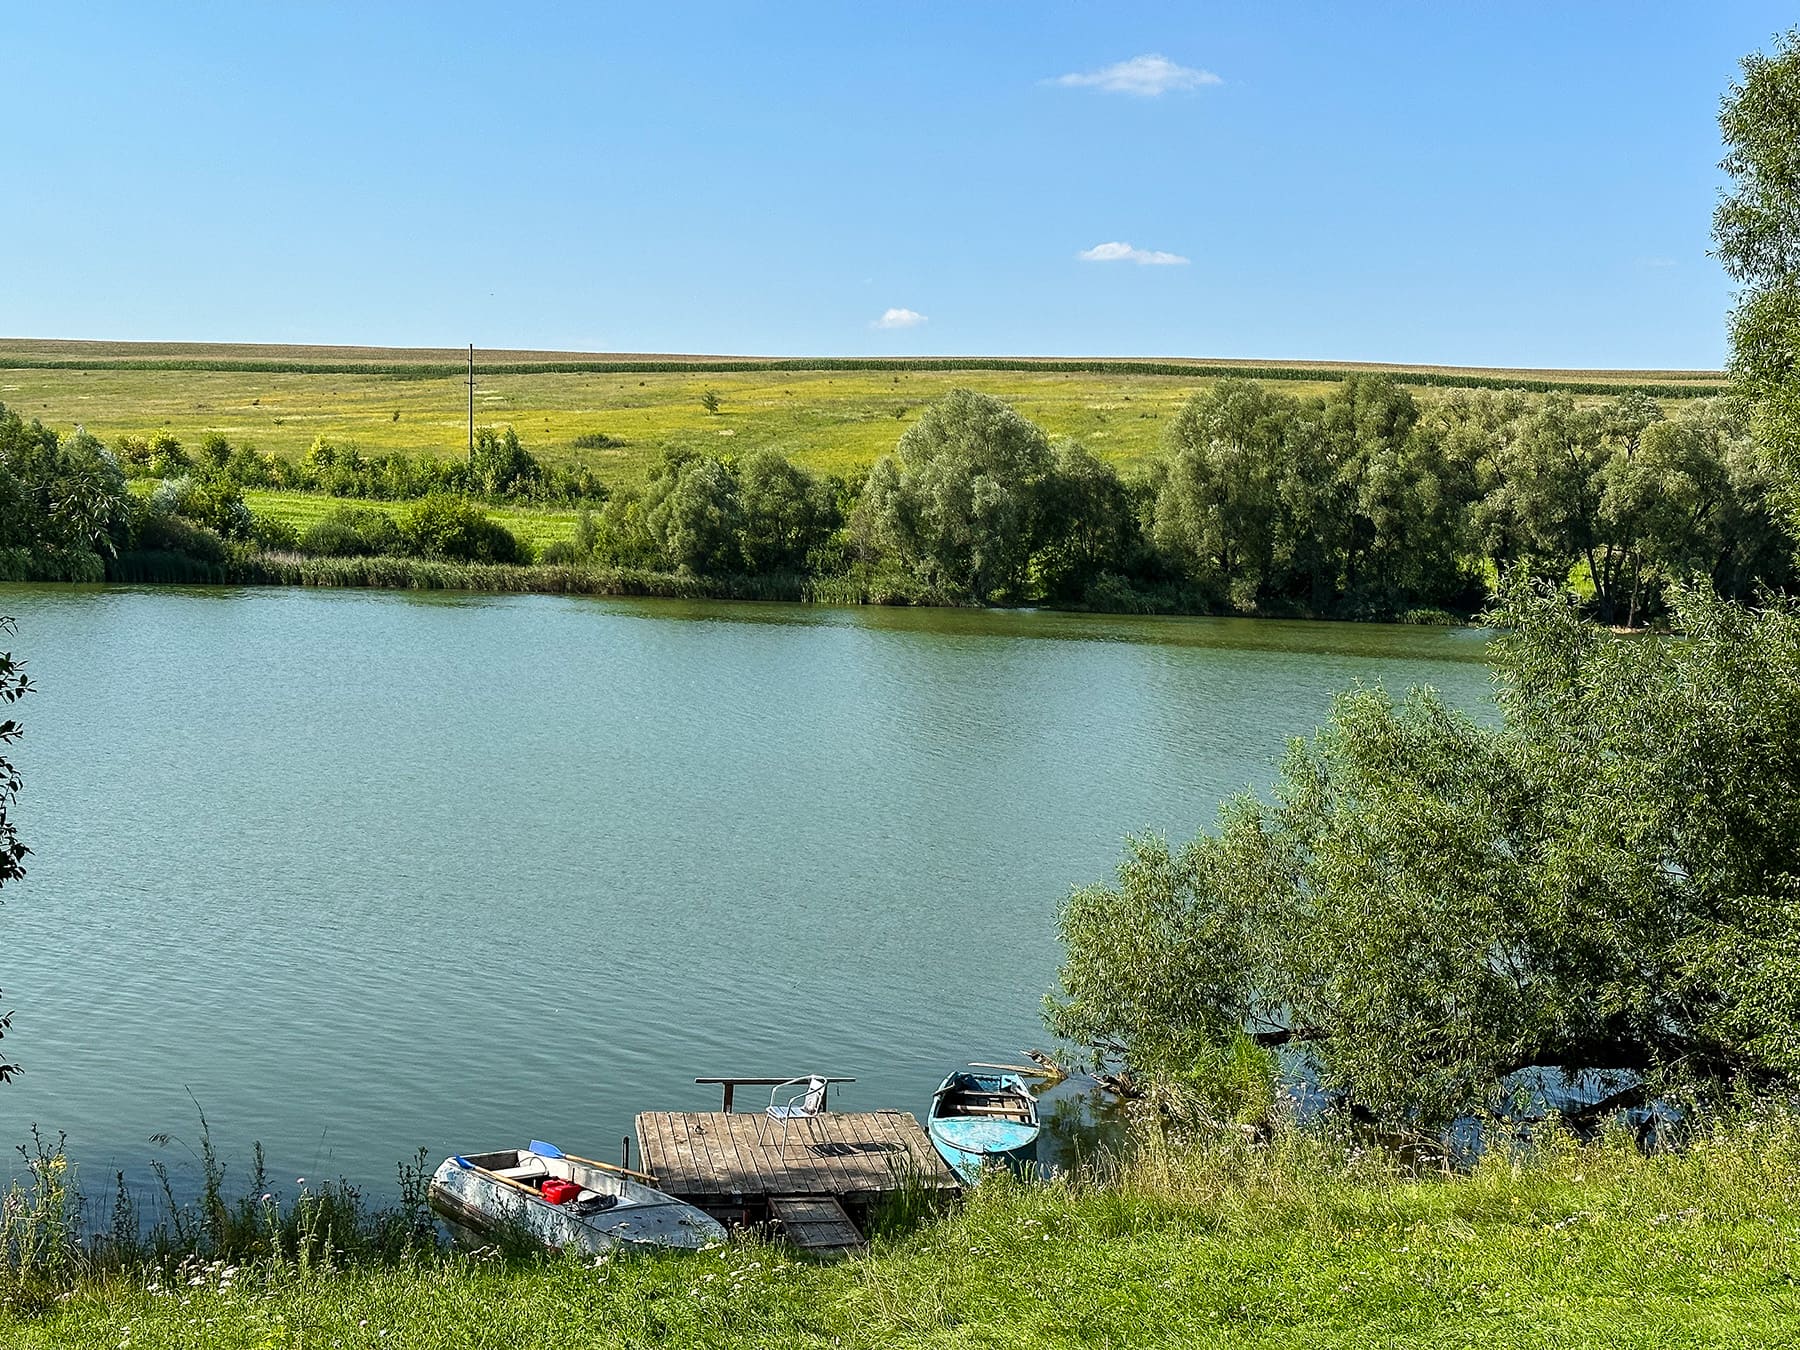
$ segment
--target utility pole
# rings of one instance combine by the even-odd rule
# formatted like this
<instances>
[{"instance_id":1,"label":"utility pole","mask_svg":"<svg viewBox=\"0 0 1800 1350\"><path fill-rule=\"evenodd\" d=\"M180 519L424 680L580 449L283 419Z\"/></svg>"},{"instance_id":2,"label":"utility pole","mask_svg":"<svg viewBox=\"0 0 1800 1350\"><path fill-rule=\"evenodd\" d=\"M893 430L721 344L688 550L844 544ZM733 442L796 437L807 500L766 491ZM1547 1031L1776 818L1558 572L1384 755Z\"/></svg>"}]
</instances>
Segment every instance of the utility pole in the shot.
<instances>
[{"instance_id":1,"label":"utility pole","mask_svg":"<svg viewBox=\"0 0 1800 1350\"><path fill-rule=\"evenodd\" d=\"M474 441L474 407L475 389L474 348L472 342L468 349L468 461L472 466Z\"/></svg>"}]
</instances>

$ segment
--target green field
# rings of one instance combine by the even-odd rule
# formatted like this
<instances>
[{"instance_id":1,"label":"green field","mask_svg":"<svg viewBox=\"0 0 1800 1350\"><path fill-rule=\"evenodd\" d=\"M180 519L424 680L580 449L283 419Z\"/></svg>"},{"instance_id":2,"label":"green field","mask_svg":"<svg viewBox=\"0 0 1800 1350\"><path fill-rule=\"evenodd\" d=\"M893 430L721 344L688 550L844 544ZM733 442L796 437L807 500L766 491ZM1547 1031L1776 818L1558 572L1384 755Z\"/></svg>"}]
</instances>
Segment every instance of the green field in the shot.
<instances>
[{"instance_id":1,"label":"green field","mask_svg":"<svg viewBox=\"0 0 1800 1350\"><path fill-rule=\"evenodd\" d=\"M301 532L333 512L344 507L362 507L382 510L398 517L408 503L336 498L319 493L270 491L251 489L243 493L246 504L257 513L285 521ZM550 542L573 540L578 512L573 508L498 506L483 506L486 512L538 551Z\"/></svg>"},{"instance_id":2,"label":"green field","mask_svg":"<svg viewBox=\"0 0 1800 1350\"><path fill-rule=\"evenodd\" d=\"M1159 447L1165 422L1203 381L1194 378L1093 376L1010 372L786 372L622 375L496 372L477 376L477 425L511 425L534 454L549 463L587 462L608 483L638 482L669 447L721 455L774 447L812 470L857 476L893 445L922 407L955 387L972 386L1003 398L1054 436L1073 436L1123 467L1142 465ZM454 377L415 378L381 374L312 374L204 371L0 369L0 401L60 428L80 423L102 439L167 430L190 445L211 431L285 456L299 457L318 436L354 443L363 450L455 455L466 447L466 386ZM573 439L598 432L623 443L613 449L577 450ZM709 415L700 403L705 389L718 392L721 411Z\"/></svg>"},{"instance_id":3,"label":"green field","mask_svg":"<svg viewBox=\"0 0 1800 1350\"><path fill-rule=\"evenodd\" d=\"M1232 371L1278 375L1291 393L1322 393L1348 365L1088 362L1088 369L1057 369L1055 363L1001 362L1012 369L943 369L822 360L815 369L775 369L728 358L608 357L528 352L483 354L477 373L476 418L479 425L511 425L532 452L548 463L588 463L607 483L635 483L671 447L724 454L774 447L812 470L858 477L895 442L924 406L955 387L972 387L1006 400L1055 437L1073 437L1125 470L1141 467L1158 451L1168 419L1195 390ZM0 402L61 429L79 424L103 439L168 431L190 445L211 432L285 456L299 456L321 435L365 450L455 455L466 445L467 390L450 351L27 342L0 339ZM1719 379L1715 372L1455 371L1440 367L1384 368L1407 380L1464 379L1496 383L1564 383L1587 390L1640 385L1708 391ZM578 449L576 438L597 434L621 443L605 449ZM716 415L700 404L708 388L722 400Z\"/></svg>"}]
</instances>

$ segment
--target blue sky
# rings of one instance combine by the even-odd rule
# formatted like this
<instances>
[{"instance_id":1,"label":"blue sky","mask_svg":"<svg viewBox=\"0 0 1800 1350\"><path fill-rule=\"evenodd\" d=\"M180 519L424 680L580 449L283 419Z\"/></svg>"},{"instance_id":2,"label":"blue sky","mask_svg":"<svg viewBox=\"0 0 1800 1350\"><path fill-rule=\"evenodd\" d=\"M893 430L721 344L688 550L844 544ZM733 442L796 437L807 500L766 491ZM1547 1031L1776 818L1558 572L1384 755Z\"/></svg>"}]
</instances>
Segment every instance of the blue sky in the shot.
<instances>
[{"instance_id":1,"label":"blue sky","mask_svg":"<svg viewBox=\"0 0 1800 1350\"><path fill-rule=\"evenodd\" d=\"M1102 4L416 5L8 5L0 98L9 204L0 215L0 333L11 336L351 343L789 354L1138 354L1593 367L1718 366L1731 289L1705 251L1719 184L1716 106L1741 57L1796 19L1792 6L1753 3L1490 5Z\"/></svg>"}]
</instances>

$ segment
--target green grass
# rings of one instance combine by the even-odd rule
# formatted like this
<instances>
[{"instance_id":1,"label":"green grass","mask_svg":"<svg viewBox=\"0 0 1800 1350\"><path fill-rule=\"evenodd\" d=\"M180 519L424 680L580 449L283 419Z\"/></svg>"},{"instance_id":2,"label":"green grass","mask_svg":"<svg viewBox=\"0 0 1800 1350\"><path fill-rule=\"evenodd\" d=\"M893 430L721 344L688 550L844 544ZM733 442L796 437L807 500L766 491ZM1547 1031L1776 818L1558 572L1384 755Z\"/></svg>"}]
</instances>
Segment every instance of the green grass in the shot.
<instances>
[{"instance_id":1,"label":"green grass","mask_svg":"<svg viewBox=\"0 0 1800 1350\"><path fill-rule=\"evenodd\" d=\"M243 494L246 504L255 512L285 521L302 532L336 510L345 507L362 507L380 510L397 517L405 511L409 503L333 497L322 493L268 491L248 488ZM555 541L573 541L578 513L576 508L503 506L481 504L481 509L538 550ZM137 480L153 487L149 480Z\"/></svg>"},{"instance_id":2,"label":"green grass","mask_svg":"<svg viewBox=\"0 0 1800 1350\"><path fill-rule=\"evenodd\" d=\"M1202 1149L1154 1149L1106 1183L982 1187L962 1212L837 1266L818 1267L761 1244L738 1244L705 1254L514 1266L478 1259L333 1273L278 1264L155 1275L90 1276L42 1302L43 1312L0 1312L0 1340L12 1347L222 1346L556 1347L593 1345L1474 1347L1753 1346L1792 1344L1800 1311L1800 1135L1780 1122L1703 1139L1681 1155L1644 1158L1624 1142L1554 1148L1525 1164L1493 1159L1470 1176L1408 1179L1304 1137L1259 1153L1239 1144Z\"/></svg>"},{"instance_id":3,"label":"green grass","mask_svg":"<svg viewBox=\"0 0 1800 1350\"><path fill-rule=\"evenodd\" d=\"M549 373L484 375L478 380L477 422L513 426L531 451L549 463L586 463L607 483L638 483L669 447L723 454L775 447L813 471L859 476L894 444L927 403L964 384L1003 397L1055 436L1073 436L1126 468L1145 464L1159 447L1167 420L1203 381L1195 378L968 372L803 372L615 375ZM62 428L79 423L104 440L168 430L190 446L212 431L284 456L299 457L319 435L376 452L454 455L465 449L466 393L459 379L359 374L265 374L236 371L36 370L0 369L0 402ZM622 443L605 449L576 449L574 440L599 433ZM699 401L708 387L721 395L721 411L709 415Z\"/></svg>"},{"instance_id":4,"label":"green grass","mask_svg":"<svg viewBox=\"0 0 1800 1350\"><path fill-rule=\"evenodd\" d=\"M1324 392L1341 372L1336 367L1114 362L989 362L952 369L852 361L791 363L658 360L635 370L571 354L489 353L477 381L477 423L513 426L530 449L550 463L586 463L608 483L636 483L669 447L724 453L776 447L809 469L855 477L889 449L925 405L955 387L972 387L1005 399L1055 437L1074 437L1125 470L1144 466L1158 451L1168 419L1194 391L1231 372L1281 377L1292 392ZM248 347L154 348L164 368L145 368L131 344L61 344L0 341L0 402L65 430L79 423L103 439L168 430L189 445L211 432L287 456L299 456L321 435L374 451L459 455L466 443L466 387L444 362L453 353L347 349L335 362L313 359L321 349ZM1412 381L1462 380L1599 389L1651 384L1671 390L1712 388L1718 377L1706 372L1459 372L1437 367L1391 368ZM622 442L603 449L577 448L577 439L598 435ZM706 413L700 397L710 387L723 399L718 414Z\"/></svg>"}]
</instances>

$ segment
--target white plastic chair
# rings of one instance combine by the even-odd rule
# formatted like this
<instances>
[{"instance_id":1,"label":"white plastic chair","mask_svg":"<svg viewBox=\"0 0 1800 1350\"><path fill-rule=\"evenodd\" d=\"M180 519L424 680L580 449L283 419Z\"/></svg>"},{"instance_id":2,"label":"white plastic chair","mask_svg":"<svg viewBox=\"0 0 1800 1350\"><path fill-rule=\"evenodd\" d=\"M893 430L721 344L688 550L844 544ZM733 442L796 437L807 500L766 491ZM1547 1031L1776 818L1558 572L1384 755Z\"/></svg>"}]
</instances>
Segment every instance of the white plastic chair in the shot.
<instances>
[{"instance_id":1,"label":"white plastic chair","mask_svg":"<svg viewBox=\"0 0 1800 1350\"><path fill-rule=\"evenodd\" d=\"M804 1123L810 1140L810 1122L825 1111L829 1083L827 1078L814 1074L783 1081L772 1088L769 1104L758 1124L758 1143L766 1143L765 1132L772 1122L779 1122L782 1128L780 1155L784 1157L789 1128L795 1120ZM805 1084L799 1092L790 1094L784 1102L776 1101L782 1090Z\"/></svg>"}]
</instances>

